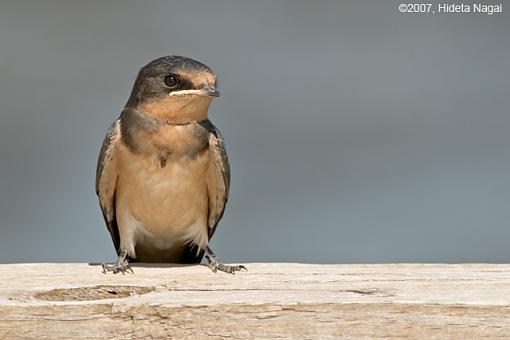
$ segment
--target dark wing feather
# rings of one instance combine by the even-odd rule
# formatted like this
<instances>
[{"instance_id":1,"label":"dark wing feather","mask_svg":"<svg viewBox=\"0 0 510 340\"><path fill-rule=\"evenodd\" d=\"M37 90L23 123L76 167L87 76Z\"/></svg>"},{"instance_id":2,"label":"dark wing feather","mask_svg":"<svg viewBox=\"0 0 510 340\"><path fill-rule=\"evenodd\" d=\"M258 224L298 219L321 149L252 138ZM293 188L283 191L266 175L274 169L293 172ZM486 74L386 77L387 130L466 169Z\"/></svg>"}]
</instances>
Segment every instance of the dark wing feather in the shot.
<instances>
[{"instance_id":1,"label":"dark wing feather","mask_svg":"<svg viewBox=\"0 0 510 340\"><path fill-rule=\"evenodd\" d=\"M117 159L116 146L120 141L120 118L110 126L103 142L99 156L96 173L96 192L98 196L101 209L108 229L111 235L117 254L119 251L120 243L120 239L115 210L115 193L118 175L116 165Z\"/></svg>"},{"instance_id":2,"label":"dark wing feather","mask_svg":"<svg viewBox=\"0 0 510 340\"><path fill-rule=\"evenodd\" d=\"M208 219L209 231L209 238L211 238L214 233L219 222L223 215L228 198L230 183L230 167L228 159L224 140L219 130L208 120L205 120L202 124L209 132L209 147L211 160L207 176L207 182L209 194L209 215Z\"/></svg>"}]
</instances>

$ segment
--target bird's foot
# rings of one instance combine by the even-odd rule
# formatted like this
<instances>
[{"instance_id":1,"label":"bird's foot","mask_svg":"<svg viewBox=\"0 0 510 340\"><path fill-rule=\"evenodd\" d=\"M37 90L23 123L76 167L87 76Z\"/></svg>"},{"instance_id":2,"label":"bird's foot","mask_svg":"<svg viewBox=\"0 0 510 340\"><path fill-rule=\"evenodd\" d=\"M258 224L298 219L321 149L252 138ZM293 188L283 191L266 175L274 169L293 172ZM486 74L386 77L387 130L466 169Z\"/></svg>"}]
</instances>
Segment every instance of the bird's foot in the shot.
<instances>
[{"instance_id":1,"label":"bird's foot","mask_svg":"<svg viewBox=\"0 0 510 340\"><path fill-rule=\"evenodd\" d=\"M242 265L227 265L222 263L219 259L212 251L208 246L206 249L206 253L205 255L208 262L208 266L215 274L218 270L227 273L233 274L234 275L236 271L246 270L247 271L246 267Z\"/></svg>"},{"instance_id":2,"label":"bird's foot","mask_svg":"<svg viewBox=\"0 0 510 340\"><path fill-rule=\"evenodd\" d=\"M124 274L126 273L130 273L134 274L134 272L132 268L131 268L127 259L127 251L123 250L119 255L117 259L113 265L103 263L102 265L103 273L105 274L110 271L114 274L120 273Z\"/></svg>"},{"instance_id":3,"label":"bird's foot","mask_svg":"<svg viewBox=\"0 0 510 340\"><path fill-rule=\"evenodd\" d=\"M127 260L123 260L125 261L116 261L113 265L109 264L102 264L103 273L105 274L110 271L114 274L120 273L124 274L126 273L130 273L134 274L134 272Z\"/></svg>"}]
</instances>

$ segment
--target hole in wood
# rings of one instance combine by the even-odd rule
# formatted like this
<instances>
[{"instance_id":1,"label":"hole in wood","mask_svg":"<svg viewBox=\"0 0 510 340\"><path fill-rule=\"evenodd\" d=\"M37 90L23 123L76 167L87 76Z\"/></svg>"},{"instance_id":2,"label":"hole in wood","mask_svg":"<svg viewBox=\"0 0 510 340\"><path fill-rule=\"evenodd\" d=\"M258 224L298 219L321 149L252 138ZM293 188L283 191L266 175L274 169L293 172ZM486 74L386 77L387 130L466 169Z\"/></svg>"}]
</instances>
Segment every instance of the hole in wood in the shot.
<instances>
[{"instance_id":1,"label":"hole in wood","mask_svg":"<svg viewBox=\"0 0 510 340\"><path fill-rule=\"evenodd\" d=\"M49 291L39 292L35 294L35 298L42 300L55 301L79 301L96 300L128 297L132 295L139 295L148 293L154 291L155 287L124 286L100 285L93 287L84 287L64 289L54 289Z\"/></svg>"}]
</instances>

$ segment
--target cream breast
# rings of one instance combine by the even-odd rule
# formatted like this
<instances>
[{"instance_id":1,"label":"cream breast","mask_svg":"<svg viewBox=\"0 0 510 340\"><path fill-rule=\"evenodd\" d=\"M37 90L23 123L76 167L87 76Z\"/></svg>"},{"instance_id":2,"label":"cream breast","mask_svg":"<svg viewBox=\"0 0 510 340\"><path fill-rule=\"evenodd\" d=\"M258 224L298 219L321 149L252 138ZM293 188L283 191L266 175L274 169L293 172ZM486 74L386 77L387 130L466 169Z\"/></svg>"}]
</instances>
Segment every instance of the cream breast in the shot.
<instances>
[{"instance_id":1,"label":"cream breast","mask_svg":"<svg viewBox=\"0 0 510 340\"><path fill-rule=\"evenodd\" d=\"M125 247L132 256L137 243L149 242L154 247L161 249L169 249L191 241L204 248L208 239L207 215L208 211L208 192L206 176L210 160L209 150L192 126L172 126L163 128L146 140L146 144L140 143L139 152L134 152L125 145L121 146L119 152L119 175L116 196L116 209L119 222L119 231Z\"/></svg>"}]
</instances>

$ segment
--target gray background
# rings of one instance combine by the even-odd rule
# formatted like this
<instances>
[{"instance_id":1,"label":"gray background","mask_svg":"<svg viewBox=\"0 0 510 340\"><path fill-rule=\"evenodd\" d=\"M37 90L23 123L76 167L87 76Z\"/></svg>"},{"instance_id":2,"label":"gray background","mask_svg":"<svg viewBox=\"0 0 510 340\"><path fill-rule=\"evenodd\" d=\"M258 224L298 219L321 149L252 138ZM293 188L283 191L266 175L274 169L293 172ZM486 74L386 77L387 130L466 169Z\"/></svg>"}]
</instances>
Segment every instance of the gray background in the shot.
<instances>
[{"instance_id":1,"label":"gray background","mask_svg":"<svg viewBox=\"0 0 510 340\"><path fill-rule=\"evenodd\" d=\"M233 174L231 200L212 245L223 260L235 262L264 261L338 262L506 262L510 256L510 64L510 5L502 15L401 15L394 1L263 1L31 1L0 2L0 162L0 262L35 261L108 261L114 258L113 246L102 220L94 190L96 158L104 133L125 104L138 69L153 58L169 54L186 55L207 63L218 73L223 96L212 104L210 115L227 140Z\"/></svg>"}]
</instances>

